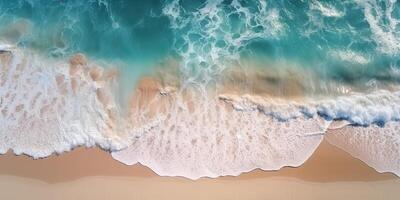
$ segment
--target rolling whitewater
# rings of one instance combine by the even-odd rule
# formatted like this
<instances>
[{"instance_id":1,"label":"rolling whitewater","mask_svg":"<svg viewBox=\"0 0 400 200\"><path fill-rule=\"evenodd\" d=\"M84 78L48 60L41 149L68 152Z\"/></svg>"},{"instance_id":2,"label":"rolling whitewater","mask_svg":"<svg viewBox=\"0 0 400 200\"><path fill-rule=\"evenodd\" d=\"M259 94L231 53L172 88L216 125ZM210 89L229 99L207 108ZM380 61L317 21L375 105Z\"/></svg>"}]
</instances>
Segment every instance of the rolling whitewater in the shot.
<instances>
[{"instance_id":1,"label":"rolling whitewater","mask_svg":"<svg viewBox=\"0 0 400 200\"><path fill-rule=\"evenodd\" d=\"M141 163L162 176L183 176L191 179L236 175L256 169L277 170L285 166L299 167L310 157L321 142L325 140L349 153L380 172L391 172L400 177L400 4L394 0L303 1L227 0L153 0L149 1L107 0L34 1L26 0L8 1L0 0L0 154L12 150L16 155L25 154L37 159L69 151L80 146L92 147L97 146L109 152L113 158L128 165Z\"/></svg>"}]
</instances>

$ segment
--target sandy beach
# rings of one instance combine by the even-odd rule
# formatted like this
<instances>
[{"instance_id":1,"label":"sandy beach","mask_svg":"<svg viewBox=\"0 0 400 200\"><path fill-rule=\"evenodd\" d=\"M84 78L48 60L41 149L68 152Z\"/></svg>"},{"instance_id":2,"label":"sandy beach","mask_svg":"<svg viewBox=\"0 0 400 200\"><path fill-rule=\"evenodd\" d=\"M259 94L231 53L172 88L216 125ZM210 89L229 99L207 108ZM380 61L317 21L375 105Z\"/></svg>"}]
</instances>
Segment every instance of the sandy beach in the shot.
<instances>
[{"instance_id":1,"label":"sandy beach","mask_svg":"<svg viewBox=\"0 0 400 200\"><path fill-rule=\"evenodd\" d=\"M78 148L70 152L60 155L38 160L34 160L26 156L15 156L10 152L5 155L0 156L0 199L111 199L172 199L322 199L396 199L400 193L400 180L392 174L388 173L381 174L376 172L361 161L353 158L345 152L324 141L309 160L303 166L296 168L286 167L278 171L270 172L258 170L243 174L237 177L223 177L215 179L205 178L195 181L180 177L160 177L148 168L140 165L128 166L113 159L108 153L96 148Z\"/></svg>"}]
</instances>

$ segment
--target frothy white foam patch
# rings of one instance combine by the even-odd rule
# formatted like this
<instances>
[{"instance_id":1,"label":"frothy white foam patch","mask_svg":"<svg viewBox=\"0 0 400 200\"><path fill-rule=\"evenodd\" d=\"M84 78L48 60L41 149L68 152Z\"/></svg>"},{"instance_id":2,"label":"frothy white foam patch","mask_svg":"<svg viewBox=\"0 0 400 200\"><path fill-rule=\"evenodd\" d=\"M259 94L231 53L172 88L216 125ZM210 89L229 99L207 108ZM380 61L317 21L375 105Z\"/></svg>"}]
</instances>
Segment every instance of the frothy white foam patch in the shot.
<instances>
[{"instance_id":1,"label":"frothy white foam patch","mask_svg":"<svg viewBox=\"0 0 400 200\"><path fill-rule=\"evenodd\" d=\"M343 128L334 130L329 130L325 137L328 141L330 143L348 152L353 156L363 161L367 164L375 169L379 172L390 172L394 173L398 176L400 176L400 121L394 121L392 122L388 122L384 127L380 127L373 125L367 127L357 126L347 126Z\"/></svg>"},{"instance_id":2,"label":"frothy white foam patch","mask_svg":"<svg viewBox=\"0 0 400 200\"><path fill-rule=\"evenodd\" d=\"M400 52L400 33L398 30L400 19L396 18L395 12L397 1L386 1L382 5L380 1L374 0L359 0L355 1L364 9L364 14L365 18L369 24L375 41L379 46L379 50L390 55L398 55Z\"/></svg>"},{"instance_id":3,"label":"frothy white foam patch","mask_svg":"<svg viewBox=\"0 0 400 200\"><path fill-rule=\"evenodd\" d=\"M79 55L71 59L70 63L63 61L57 61L45 59L26 50L13 50L15 51L0 54L0 99L0 152L4 153L10 148L17 154L28 154L35 158L48 156L54 152L61 153L79 145L92 146L96 144L105 149L117 149L123 146L119 136L116 131L118 112L110 91L112 81L102 76L103 70L98 67L90 67L83 56Z\"/></svg>"},{"instance_id":4,"label":"frothy white foam patch","mask_svg":"<svg viewBox=\"0 0 400 200\"><path fill-rule=\"evenodd\" d=\"M13 51L14 49L15 51L15 46L11 44L5 43L1 43L0 41L0 52L4 53Z\"/></svg>"},{"instance_id":5,"label":"frothy white foam patch","mask_svg":"<svg viewBox=\"0 0 400 200\"><path fill-rule=\"evenodd\" d=\"M179 106L166 110L167 115L158 125L147 131L129 147L121 151L113 152L112 156L123 163L131 165L139 162L149 167L159 175L168 176L182 176L192 179L197 179L201 177L215 177L227 175L236 175L258 168L266 170L277 170L284 166L299 166L312 154L321 141L326 127L324 121L317 118L299 118L284 122L279 121L256 110L228 110L218 102L211 101L206 103L197 101L193 109L185 109Z\"/></svg>"},{"instance_id":6,"label":"frothy white foam patch","mask_svg":"<svg viewBox=\"0 0 400 200\"><path fill-rule=\"evenodd\" d=\"M338 10L332 5L322 3L318 1L312 1L311 5L310 3L310 7L312 10L316 10L318 11L323 15L329 17L342 17L344 14L345 13Z\"/></svg>"},{"instance_id":7,"label":"frothy white foam patch","mask_svg":"<svg viewBox=\"0 0 400 200\"><path fill-rule=\"evenodd\" d=\"M360 53L354 51L348 50L337 50L339 51L334 51L332 54L336 57L343 61L349 62L351 63L355 63L364 65L369 63L370 62L369 58L368 58L364 55Z\"/></svg>"},{"instance_id":8,"label":"frothy white foam patch","mask_svg":"<svg viewBox=\"0 0 400 200\"><path fill-rule=\"evenodd\" d=\"M329 117L331 119L344 119L354 124L361 125L369 125L374 123L383 124L387 122L399 120L400 118L400 93L395 93L383 90L379 91L376 91L369 94L353 94L349 96L344 96L329 100L325 100L317 104L316 111L321 115Z\"/></svg>"},{"instance_id":9,"label":"frothy white foam patch","mask_svg":"<svg viewBox=\"0 0 400 200\"><path fill-rule=\"evenodd\" d=\"M220 95L219 98L229 103L237 110L257 110L278 120L289 120L304 116L309 117L316 117L317 115L328 118L328 120L346 120L352 124L363 125L369 125L375 123L385 123L391 121L400 120L400 92L392 92L384 90L371 92L370 94L353 93L346 96L338 96L340 97L318 100L312 100L305 102L298 102L287 100L280 100L273 98L267 98L258 96L246 95L239 96L237 95Z\"/></svg>"}]
</instances>

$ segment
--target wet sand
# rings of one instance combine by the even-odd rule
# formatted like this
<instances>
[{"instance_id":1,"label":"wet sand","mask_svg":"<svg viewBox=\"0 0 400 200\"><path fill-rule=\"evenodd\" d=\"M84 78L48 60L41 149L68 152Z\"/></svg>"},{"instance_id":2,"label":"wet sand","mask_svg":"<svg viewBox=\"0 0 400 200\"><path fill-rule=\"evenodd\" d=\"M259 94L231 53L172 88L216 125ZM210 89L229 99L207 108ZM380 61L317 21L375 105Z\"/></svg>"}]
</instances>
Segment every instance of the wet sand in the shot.
<instances>
[{"instance_id":1,"label":"wet sand","mask_svg":"<svg viewBox=\"0 0 400 200\"><path fill-rule=\"evenodd\" d=\"M376 172L361 161L352 157L345 152L324 141L309 160L299 168L287 167L275 172L257 170L234 177L223 177L215 179L205 178L195 181L180 177L161 177L152 172L149 168L140 165L128 166L113 159L108 153L96 148L78 148L70 152L60 155L38 160L34 160L26 156L16 156L9 152L5 155L0 156L0 199L123 199L322 199L397 199L400 195L400 179L389 173L380 174Z\"/></svg>"}]
</instances>

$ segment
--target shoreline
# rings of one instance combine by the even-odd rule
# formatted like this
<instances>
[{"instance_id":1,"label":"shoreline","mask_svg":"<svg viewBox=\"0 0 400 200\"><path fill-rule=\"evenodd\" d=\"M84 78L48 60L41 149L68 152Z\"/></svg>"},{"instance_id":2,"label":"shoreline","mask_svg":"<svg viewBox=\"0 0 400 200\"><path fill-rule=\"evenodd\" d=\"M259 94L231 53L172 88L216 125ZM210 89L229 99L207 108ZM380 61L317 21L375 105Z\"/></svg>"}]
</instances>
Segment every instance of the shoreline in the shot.
<instances>
[{"instance_id":1,"label":"shoreline","mask_svg":"<svg viewBox=\"0 0 400 200\"><path fill-rule=\"evenodd\" d=\"M160 176L155 173L149 168L140 164L136 164L132 166L126 165L112 158L109 153L98 148L88 148L80 147L60 155L53 155L47 158L35 160L28 156L24 155L16 156L10 151L6 154L0 156L0 176L9 175L35 179L49 183L58 183L72 181L87 177L103 176L106 177L124 177L147 178L158 178L168 180L177 180L194 181L183 177L172 177ZM238 176L226 176L215 178L202 178L198 181L207 180L225 180L230 181L260 179L282 177L299 179L304 181L320 183L347 181L359 181L368 182L388 180L395 180L399 178L391 173L379 173L358 159L354 158L342 150L330 144L326 141L323 141L310 158L302 165L298 167L285 167L276 171L265 171L258 169L243 173Z\"/></svg>"},{"instance_id":2,"label":"shoreline","mask_svg":"<svg viewBox=\"0 0 400 200\"><path fill-rule=\"evenodd\" d=\"M278 171L270 171L254 170L235 177L231 176L215 178L202 178L198 180L192 180L181 177L160 177L148 168L139 164L128 166L113 159L108 153L97 148L77 148L71 152L60 155L54 155L44 159L35 160L26 156L16 156L10 153L0 156L0 199L28 199L32 200L71 199L90 199L103 200L110 199L134 199L149 200L158 199L185 200L189 199L200 200L208 199L213 200L249 199L254 200L267 199L293 199L306 200L333 199L372 200L379 199L396 200L400 194L400 179L391 173L380 174L361 161L352 157L347 153L323 141L312 157L299 167L285 167Z\"/></svg>"}]
</instances>

